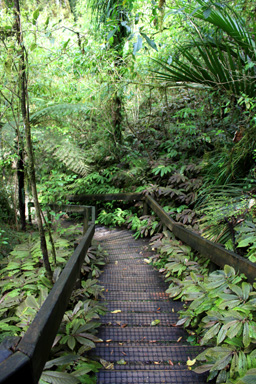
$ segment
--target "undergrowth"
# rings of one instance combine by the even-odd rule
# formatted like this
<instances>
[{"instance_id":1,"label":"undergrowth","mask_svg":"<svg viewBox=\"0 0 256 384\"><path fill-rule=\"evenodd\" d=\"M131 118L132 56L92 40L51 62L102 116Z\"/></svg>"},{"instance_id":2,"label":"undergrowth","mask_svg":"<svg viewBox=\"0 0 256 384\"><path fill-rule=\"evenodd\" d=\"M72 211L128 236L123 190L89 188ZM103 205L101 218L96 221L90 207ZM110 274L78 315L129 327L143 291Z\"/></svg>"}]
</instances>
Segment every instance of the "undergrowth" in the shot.
<instances>
[{"instance_id":1,"label":"undergrowth","mask_svg":"<svg viewBox=\"0 0 256 384\"><path fill-rule=\"evenodd\" d=\"M216 383L245 384L256 382L256 314L255 310L256 298L256 284L247 283L245 275L236 273L233 267L226 265L223 270L215 270L209 273L209 260L193 252L190 247L175 239L170 231L163 231L163 233L155 235L150 242L152 247L158 253L150 259L154 266L158 267L161 273L165 275L166 281L170 282L167 292L171 298L184 300L184 309L180 311L180 319L176 325L185 327L189 334L188 341L207 347L206 349L189 364L189 368L193 367L194 371L198 373L209 372L208 380L216 378Z\"/></svg>"},{"instance_id":2,"label":"undergrowth","mask_svg":"<svg viewBox=\"0 0 256 384\"><path fill-rule=\"evenodd\" d=\"M86 254L81 273L86 279L81 279L81 286L73 291L68 308L64 315L50 354L49 360L45 366L39 382L41 384L56 384L62 382L69 384L92 384L97 382L94 374L101 367L100 363L92 360L86 356L87 351L95 347L96 342L103 341L97 337L97 329L100 325L99 316L106 312L104 305L98 302L97 298L103 294L103 289L98 283L97 278L100 274L100 270L105 263L105 253L100 246L92 246ZM0 303L0 333L1 340L18 340L26 331L51 290L53 284L45 275L45 270L43 266L38 235L33 233L27 236L27 241L15 247L13 251L2 261L3 267L0 273L1 279L0 285L2 296ZM56 249L57 263L55 267L53 281L57 280L73 249L74 233L78 233L78 226L72 226L66 229L62 228L53 235Z\"/></svg>"}]
</instances>

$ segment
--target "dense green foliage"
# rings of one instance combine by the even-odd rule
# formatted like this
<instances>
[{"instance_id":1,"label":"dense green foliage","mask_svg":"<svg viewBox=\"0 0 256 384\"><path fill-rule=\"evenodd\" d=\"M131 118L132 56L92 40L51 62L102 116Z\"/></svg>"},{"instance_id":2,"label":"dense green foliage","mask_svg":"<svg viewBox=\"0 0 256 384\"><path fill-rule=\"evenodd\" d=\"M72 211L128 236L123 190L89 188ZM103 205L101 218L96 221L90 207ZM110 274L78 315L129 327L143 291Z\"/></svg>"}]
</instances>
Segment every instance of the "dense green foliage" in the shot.
<instances>
[{"instance_id":1,"label":"dense green foliage","mask_svg":"<svg viewBox=\"0 0 256 384\"><path fill-rule=\"evenodd\" d=\"M165 276L170 285L166 292L173 298L185 301L184 309L180 313L180 319L176 325L187 327L189 334L188 340L192 343L209 346L194 360L187 363L198 373L209 372L209 379L216 378L216 383L247 383L247 376L251 377L252 383L255 378L256 359L255 350L256 319L255 312L255 283L252 285L246 282L245 276L237 274L231 266L226 265L223 270L216 270L210 273L208 269L209 260L202 257L192 252L191 248L178 242L169 231L164 231L161 236L157 235L152 240L152 246L159 253L150 260Z\"/></svg>"},{"instance_id":2,"label":"dense green foliage","mask_svg":"<svg viewBox=\"0 0 256 384\"><path fill-rule=\"evenodd\" d=\"M248 0L214 2L210 0L144 2L140 0L116 1L84 0L38 1L20 1L28 80L27 88L39 198L43 210L51 203L65 203L68 194L131 192L140 192L154 196L172 217L206 237L256 262L256 235L255 124L256 98L255 8ZM188 327L193 327L193 341L211 344L211 349L199 358L210 365L211 376L218 375L218 383L246 383L255 378L255 357L252 333L255 327L254 300L255 289L228 267L223 271L208 273L208 262L196 255L187 247L176 242L169 233L165 233L157 218L150 214L142 216L142 207L114 202L98 204L98 224L126 226L134 231L136 236L153 236L154 248L159 248L160 257L155 261L170 280L169 295L193 302L183 311L181 321ZM14 274L12 290L6 281L2 284L3 308L7 299L15 306L2 311L4 331L20 334L15 321L17 306L26 307L26 300L33 301L32 312L36 310L52 283L46 280L41 263L38 241L31 235L11 252L15 244L21 240L22 203L32 200L19 90L20 68L20 48L17 42L12 1L1 1L0 7L0 258L4 264L3 273ZM69 313L59 339L68 348L76 352L81 347L71 332L85 326ZM58 261L65 262L67 240L53 234L56 248L56 265L51 239L47 238L54 275L59 271ZM81 364L72 359L66 362L59 361L60 367ZM222 313L228 297L235 305ZM221 283L210 291L212 280ZM203 297L207 305L203 308L198 303ZM39 277L36 282L31 271L36 271ZM233 334L229 326L230 322L236 325ZM228 282L222 284L223 275Z\"/></svg>"},{"instance_id":3,"label":"dense green foliage","mask_svg":"<svg viewBox=\"0 0 256 384\"><path fill-rule=\"evenodd\" d=\"M81 287L74 290L71 297L69 307L65 313L51 352L50 359L46 364L40 380L41 384L57 382L64 379L66 383L84 383L91 384L95 383L95 378L89 372L96 372L102 365L84 356L85 352L95 347L95 342L101 341L96 335L99 324L99 316L107 311L104 306L97 302L97 298L103 294L103 287L99 286L97 282L99 271L105 263L105 254L99 245L89 249L82 267L82 276L87 276L86 280L81 281ZM73 243L79 233L78 225L65 228L60 227L55 231L54 238L56 257L55 269L52 282L46 277L41 258L40 242L37 234L23 236L23 242L16 246L2 266L1 273L1 289L2 295L0 307L1 322L0 327L0 340L7 338L21 337L26 331L47 296L49 291L57 280L73 249Z\"/></svg>"}]
</instances>

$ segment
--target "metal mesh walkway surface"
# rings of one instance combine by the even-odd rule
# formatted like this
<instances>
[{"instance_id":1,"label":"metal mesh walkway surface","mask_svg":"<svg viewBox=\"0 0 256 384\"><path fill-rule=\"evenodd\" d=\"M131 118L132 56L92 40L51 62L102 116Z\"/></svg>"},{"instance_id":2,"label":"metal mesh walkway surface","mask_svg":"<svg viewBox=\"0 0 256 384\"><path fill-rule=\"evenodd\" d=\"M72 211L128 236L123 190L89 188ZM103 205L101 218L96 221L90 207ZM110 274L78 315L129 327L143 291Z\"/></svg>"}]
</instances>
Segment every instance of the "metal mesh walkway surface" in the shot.
<instances>
[{"instance_id":1,"label":"metal mesh walkway surface","mask_svg":"<svg viewBox=\"0 0 256 384\"><path fill-rule=\"evenodd\" d=\"M149 250L148 240L144 239L136 240L132 237L132 233L126 230L110 230L102 228L96 231L95 237L108 252L109 261L105 267L100 279L100 283L105 289L105 299L109 312L101 318L102 325L98 335L104 342L97 344L95 352L98 357L106 361L106 367L97 374L97 384L139 384L143 383L156 384L197 384L206 383L206 376L196 374L188 369L186 363L188 359L192 359L202 351L201 347L192 346L186 342L187 334L182 328L174 326L178 319L178 312L182 307L182 303L170 300L165 292L168 287L165 283L161 274L143 260L153 253ZM156 320L159 325L151 325Z\"/></svg>"}]
</instances>

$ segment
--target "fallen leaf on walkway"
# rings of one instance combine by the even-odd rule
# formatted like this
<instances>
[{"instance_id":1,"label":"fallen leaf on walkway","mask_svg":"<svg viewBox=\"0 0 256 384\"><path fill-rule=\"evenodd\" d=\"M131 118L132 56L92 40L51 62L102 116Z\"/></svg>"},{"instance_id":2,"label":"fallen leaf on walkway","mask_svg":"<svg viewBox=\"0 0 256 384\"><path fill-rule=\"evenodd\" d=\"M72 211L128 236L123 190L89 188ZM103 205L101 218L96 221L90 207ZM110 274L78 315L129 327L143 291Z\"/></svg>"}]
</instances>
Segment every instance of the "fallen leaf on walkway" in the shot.
<instances>
[{"instance_id":1,"label":"fallen leaf on walkway","mask_svg":"<svg viewBox=\"0 0 256 384\"><path fill-rule=\"evenodd\" d=\"M189 367L194 365L196 363L196 359L190 360L190 358L188 358L187 362L187 366L189 366Z\"/></svg>"},{"instance_id":2,"label":"fallen leaf on walkway","mask_svg":"<svg viewBox=\"0 0 256 384\"><path fill-rule=\"evenodd\" d=\"M158 341L154 340L150 340L149 343L156 343Z\"/></svg>"},{"instance_id":3,"label":"fallen leaf on walkway","mask_svg":"<svg viewBox=\"0 0 256 384\"><path fill-rule=\"evenodd\" d=\"M174 365L172 361L170 360L168 361L169 365L173 366Z\"/></svg>"},{"instance_id":4,"label":"fallen leaf on walkway","mask_svg":"<svg viewBox=\"0 0 256 384\"><path fill-rule=\"evenodd\" d=\"M148 259L144 259L144 262L148 264L150 263L150 260Z\"/></svg>"},{"instance_id":5,"label":"fallen leaf on walkway","mask_svg":"<svg viewBox=\"0 0 256 384\"><path fill-rule=\"evenodd\" d=\"M117 361L117 364L122 365L128 364L127 363L124 359L120 359L122 360Z\"/></svg>"},{"instance_id":6,"label":"fallen leaf on walkway","mask_svg":"<svg viewBox=\"0 0 256 384\"><path fill-rule=\"evenodd\" d=\"M125 328L128 324L124 323L126 324L123 324L122 323L121 328Z\"/></svg>"},{"instance_id":7,"label":"fallen leaf on walkway","mask_svg":"<svg viewBox=\"0 0 256 384\"><path fill-rule=\"evenodd\" d=\"M100 359L100 363L102 364L105 369L109 370L113 370L114 368L114 363L109 362L103 359Z\"/></svg>"},{"instance_id":8,"label":"fallen leaf on walkway","mask_svg":"<svg viewBox=\"0 0 256 384\"><path fill-rule=\"evenodd\" d=\"M161 363L159 362L154 362L154 364L159 365Z\"/></svg>"},{"instance_id":9,"label":"fallen leaf on walkway","mask_svg":"<svg viewBox=\"0 0 256 384\"><path fill-rule=\"evenodd\" d=\"M122 311L120 310L115 310L110 312L113 314L120 313Z\"/></svg>"},{"instance_id":10,"label":"fallen leaf on walkway","mask_svg":"<svg viewBox=\"0 0 256 384\"><path fill-rule=\"evenodd\" d=\"M159 324L160 324L160 320L158 319L156 319L151 322L151 326L155 326Z\"/></svg>"},{"instance_id":11,"label":"fallen leaf on walkway","mask_svg":"<svg viewBox=\"0 0 256 384\"><path fill-rule=\"evenodd\" d=\"M179 337L177 341L178 342L180 342L182 338L183 337Z\"/></svg>"},{"instance_id":12,"label":"fallen leaf on walkway","mask_svg":"<svg viewBox=\"0 0 256 384\"><path fill-rule=\"evenodd\" d=\"M124 352L120 352L124 355L128 355Z\"/></svg>"},{"instance_id":13,"label":"fallen leaf on walkway","mask_svg":"<svg viewBox=\"0 0 256 384\"><path fill-rule=\"evenodd\" d=\"M112 341L112 339L109 339L105 341L107 342L107 343Z\"/></svg>"}]
</instances>

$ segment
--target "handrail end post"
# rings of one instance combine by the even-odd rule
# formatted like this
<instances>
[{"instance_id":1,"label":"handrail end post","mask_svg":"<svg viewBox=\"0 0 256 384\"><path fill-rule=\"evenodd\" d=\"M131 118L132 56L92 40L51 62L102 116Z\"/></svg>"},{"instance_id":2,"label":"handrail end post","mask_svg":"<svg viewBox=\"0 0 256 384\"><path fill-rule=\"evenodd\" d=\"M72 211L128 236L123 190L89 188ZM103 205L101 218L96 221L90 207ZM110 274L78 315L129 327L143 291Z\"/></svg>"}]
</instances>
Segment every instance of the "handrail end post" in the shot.
<instances>
[{"instance_id":1,"label":"handrail end post","mask_svg":"<svg viewBox=\"0 0 256 384\"><path fill-rule=\"evenodd\" d=\"M143 216L144 216L148 215L149 209L149 207L146 200L144 198L143 203Z\"/></svg>"}]
</instances>

